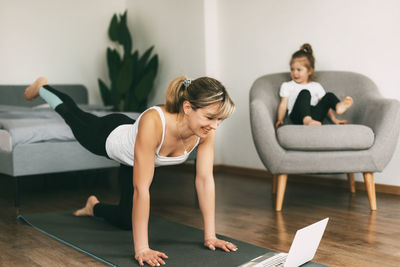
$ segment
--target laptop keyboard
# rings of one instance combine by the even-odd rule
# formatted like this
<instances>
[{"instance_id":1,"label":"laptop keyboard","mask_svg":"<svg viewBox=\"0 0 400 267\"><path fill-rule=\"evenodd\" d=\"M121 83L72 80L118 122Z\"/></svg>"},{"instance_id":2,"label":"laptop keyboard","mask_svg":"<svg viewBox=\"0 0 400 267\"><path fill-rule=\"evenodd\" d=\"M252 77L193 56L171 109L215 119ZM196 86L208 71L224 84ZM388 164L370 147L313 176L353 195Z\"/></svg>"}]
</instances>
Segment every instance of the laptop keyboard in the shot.
<instances>
[{"instance_id":1,"label":"laptop keyboard","mask_svg":"<svg viewBox=\"0 0 400 267\"><path fill-rule=\"evenodd\" d=\"M285 253L280 253L276 255L261 262L260 265L260 266L265 267L277 267L284 266L285 260L286 262L287 254Z\"/></svg>"}]
</instances>

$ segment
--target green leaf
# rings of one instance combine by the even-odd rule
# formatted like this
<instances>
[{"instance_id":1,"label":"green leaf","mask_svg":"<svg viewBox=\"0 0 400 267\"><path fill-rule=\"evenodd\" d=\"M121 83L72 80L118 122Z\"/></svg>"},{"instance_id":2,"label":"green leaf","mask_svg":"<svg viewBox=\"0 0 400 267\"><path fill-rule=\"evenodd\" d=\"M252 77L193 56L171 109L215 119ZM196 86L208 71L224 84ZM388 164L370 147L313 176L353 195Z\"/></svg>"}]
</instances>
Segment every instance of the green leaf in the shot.
<instances>
[{"instance_id":1,"label":"green leaf","mask_svg":"<svg viewBox=\"0 0 400 267\"><path fill-rule=\"evenodd\" d=\"M152 70L151 70L143 76L143 77L138 84L134 89L135 90L134 93L136 97L139 102L146 100L150 92L153 87L153 85L156 73Z\"/></svg>"},{"instance_id":2,"label":"green leaf","mask_svg":"<svg viewBox=\"0 0 400 267\"><path fill-rule=\"evenodd\" d=\"M109 77L112 82L114 82L116 81L118 77L117 76L122 66L122 63L121 58L118 52L114 49L107 48L107 60L109 71Z\"/></svg>"},{"instance_id":3,"label":"green leaf","mask_svg":"<svg viewBox=\"0 0 400 267\"><path fill-rule=\"evenodd\" d=\"M140 59L141 64L146 65L147 63L147 61L151 54L154 47L153 45L152 47L151 47L147 50L146 51L142 56Z\"/></svg>"},{"instance_id":4,"label":"green leaf","mask_svg":"<svg viewBox=\"0 0 400 267\"><path fill-rule=\"evenodd\" d=\"M147 66L146 67L145 71L146 73L150 71L151 70L155 72L155 74L157 74L158 68L158 55L154 55L150 60Z\"/></svg>"},{"instance_id":5,"label":"green leaf","mask_svg":"<svg viewBox=\"0 0 400 267\"><path fill-rule=\"evenodd\" d=\"M111 41L117 42L119 37L119 27L118 18L116 14L114 14L110 23L108 31L108 35Z\"/></svg>"},{"instance_id":6,"label":"green leaf","mask_svg":"<svg viewBox=\"0 0 400 267\"><path fill-rule=\"evenodd\" d=\"M148 59L153 49L153 47L150 47L140 58L137 67L137 72L139 77L143 77L141 76L145 75L145 71Z\"/></svg>"},{"instance_id":7,"label":"green leaf","mask_svg":"<svg viewBox=\"0 0 400 267\"><path fill-rule=\"evenodd\" d=\"M137 69L138 71L139 58L139 54L137 50L132 54L131 59L132 57L132 85L130 86L136 86L136 85L138 82L139 75Z\"/></svg>"},{"instance_id":8,"label":"green leaf","mask_svg":"<svg viewBox=\"0 0 400 267\"><path fill-rule=\"evenodd\" d=\"M121 25L124 24L126 25L127 23L127 10L122 14L120 16L120 23Z\"/></svg>"},{"instance_id":9,"label":"green leaf","mask_svg":"<svg viewBox=\"0 0 400 267\"><path fill-rule=\"evenodd\" d=\"M130 58L126 58L123 62L120 70L117 76L117 79L115 83L115 87L117 90L120 96L125 97L127 96L132 80L132 74L131 76L132 70L132 59Z\"/></svg>"},{"instance_id":10,"label":"green leaf","mask_svg":"<svg viewBox=\"0 0 400 267\"><path fill-rule=\"evenodd\" d=\"M119 33L118 31L119 37L119 42L124 48L124 57L129 57L131 53L132 47L132 42L130 32L127 25L127 11L125 11L123 15L122 14L120 18Z\"/></svg>"},{"instance_id":11,"label":"green leaf","mask_svg":"<svg viewBox=\"0 0 400 267\"><path fill-rule=\"evenodd\" d=\"M138 109L139 105L137 101L134 97L129 97L129 101L126 101L124 107L123 111L142 111Z\"/></svg>"},{"instance_id":12,"label":"green leaf","mask_svg":"<svg viewBox=\"0 0 400 267\"><path fill-rule=\"evenodd\" d=\"M123 25L120 30L120 43L123 45L124 49L124 57L129 57L131 53L132 47L131 36L129 30L126 25Z\"/></svg>"},{"instance_id":13,"label":"green leaf","mask_svg":"<svg viewBox=\"0 0 400 267\"><path fill-rule=\"evenodd\" d=\"M111 93L109 89L104 82L100 79L98 79L98 82L101 95L103 102L103 103L105 106L112 105Z\"/></svg>"}]
</instances>

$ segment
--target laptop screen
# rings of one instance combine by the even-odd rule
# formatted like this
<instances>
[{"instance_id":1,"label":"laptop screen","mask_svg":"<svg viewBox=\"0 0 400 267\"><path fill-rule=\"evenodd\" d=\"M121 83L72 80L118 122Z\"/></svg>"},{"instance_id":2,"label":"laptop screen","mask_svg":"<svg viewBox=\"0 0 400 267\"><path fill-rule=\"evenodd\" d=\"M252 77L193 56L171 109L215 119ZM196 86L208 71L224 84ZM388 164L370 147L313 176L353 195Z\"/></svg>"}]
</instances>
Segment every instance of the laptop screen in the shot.
<instances>
[{"instance_id":1,"label":"laptop screen","mask_svg":"<svg viewBox=\"0 0 400 267\"><path fill-rule=\"evenodd\" d=\"M294 239L291 246L284 267L296 267L301 265L307 262L312 260L318 248L321 239L325 230L329 218L324 219L297 231Z\"/></svg>"}]
</instances>

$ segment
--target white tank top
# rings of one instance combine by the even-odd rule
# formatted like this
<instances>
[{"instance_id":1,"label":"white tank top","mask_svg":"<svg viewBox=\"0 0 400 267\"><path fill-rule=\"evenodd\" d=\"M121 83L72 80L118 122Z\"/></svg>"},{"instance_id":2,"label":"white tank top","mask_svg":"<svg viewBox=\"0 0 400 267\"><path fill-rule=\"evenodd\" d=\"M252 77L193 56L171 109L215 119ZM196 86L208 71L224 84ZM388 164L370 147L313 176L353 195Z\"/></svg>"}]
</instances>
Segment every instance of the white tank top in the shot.
<instances>
[{"instance_id":1,"label":"white tank top","mask_svg":"<svg viewBox=\"0 0 400 267\"><path fill-rule=\"evenodd\" d=\"M180 164L186 161L190 154L195 148L198 145L200 138L198 137L195 145L189 153L185 153L181 156L173 157L160 156L159 153L163 143L165 135L165 117L163 112L161 108L157 106L153 106L148 109L141 114L138 118L134 124L127 124L121 125L114 129L107 138L105 143L107 155L112 159L124 165L133 166L134 158L134 151L136 138L138 131L139 123L142 115L147 111L151 109L157 110L160 116L162 123L163 130L162 135L162 139L160 145L157 147L154 162L156 167L160 166L173 165Z\"/></svg>"}]
</instances>

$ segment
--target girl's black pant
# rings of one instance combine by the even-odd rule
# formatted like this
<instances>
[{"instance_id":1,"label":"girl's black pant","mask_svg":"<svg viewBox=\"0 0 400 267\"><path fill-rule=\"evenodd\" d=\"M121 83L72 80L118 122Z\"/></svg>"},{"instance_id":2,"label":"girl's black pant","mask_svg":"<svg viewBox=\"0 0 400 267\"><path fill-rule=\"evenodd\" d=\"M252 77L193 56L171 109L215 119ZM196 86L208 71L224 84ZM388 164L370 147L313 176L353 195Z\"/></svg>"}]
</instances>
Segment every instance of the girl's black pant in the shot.
<instances>
[{"instance_id":1,"label":"girl's black pant","mask_svg":"<svg viewBox=\"0 0 400 267\"><path fill-rule=\"evenodd\" d=\"M330 92L326 93L322 99L318 102L316 106L311 106L310 101L311 103L311 95L309 90L305 89L299 93L297 97L291 113L289 118L296 124L303 124L303 118L307 116L311 116L315 120L319 121L322 123L328 112L331 107L334 111L336 108L336 104L341 101L336 97L336 95Z\"/></svg>"},{"instance_id":2,"label":"girl's black pant","mask_svg":"<svg viewBox=\"0 0 400 267\"><path fill-rule=\"evenodd\" d=\"M136 121L123 114L115 113L100 117L84 111L80 109L72 99L67 95L47 85L44 88L53 93L64 102L55 108L55 111L62 116L71 129L77 141L84 147L91 152L97 155L108 157L105 146L106 140L110 133L117 127L123 124L132 124ZM96 204L94 208L94 215L105 219L115 226L125 229L132 229L131 220L133 192L133 166L126 166L121 164L119 170L119 179L121 191L120 197L120 201L118 205L112 205L100 203Z\"/></svg>"}]
</instances>

